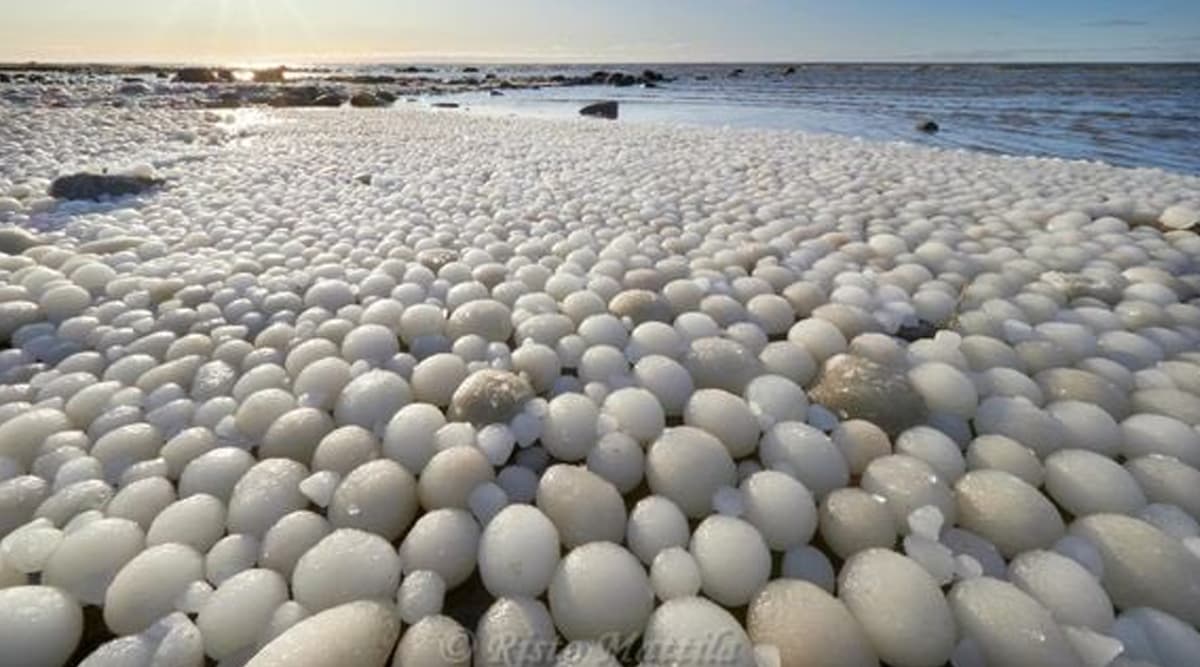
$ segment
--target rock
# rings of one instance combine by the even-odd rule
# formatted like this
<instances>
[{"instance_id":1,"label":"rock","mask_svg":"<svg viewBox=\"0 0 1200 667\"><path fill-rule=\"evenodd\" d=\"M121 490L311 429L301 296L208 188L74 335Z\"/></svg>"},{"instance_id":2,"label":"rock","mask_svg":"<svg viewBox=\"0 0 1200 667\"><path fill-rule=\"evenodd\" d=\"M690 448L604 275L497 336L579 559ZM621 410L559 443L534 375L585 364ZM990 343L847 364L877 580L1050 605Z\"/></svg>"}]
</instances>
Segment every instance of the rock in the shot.
<instances>
[{"instance_id":1,"label":"rock","mask_svg":"<svg viewBox=\"0 0 1200 667\"><path fill-rule=\"evenodd\" d=\"M128 95L132 96L148 94L152 91L151 87L145 83L140 81L132 81L124 84L118 88L117 93L123 95Z\"/></svg>"},{"instance_id":2,"label":"rock","mask_svg":"<svg viewBox=\"0 0 1200 667\"><path fill-rule=\"evenodd\" d=\"M919 122L916 126L916 129L921 132L932 134L933 133L937 133L940 129L939 125L935 121L929 120Z\"/></svg>"},{"instance_id":3,"label":"rock","mask_svg":"<svg viewBox=\"0 0 1200 667\"><path fill-rule=\"evenodd\" d=\"M520 376L500 370L486 369L477 372L468 377L453 394L448 416L452 420L470 422L478 427L493 423L507 423L520 412L526 402L534 396L532 388L526 380Z\"/></svg>"},{"instance_id":4,"label":"rock","mask_svg":"<svg viewBox=\"0 0 1200 667\"><path fill-rule=\"evenodd\" d=\"M926 406L909 382L903 368L887 366L857 355L844 354L831 357L825 364L818 382L809 392L810 400L832 410L843 420L862 419L875 424L893 437L913 426L924 423L926 416Z\"/></svg>"},{"instance_id":5,"label":"rock","mask_svg":"<svg viewBox=\"0 0 1200 667\"><path fill-rule=\"evenodd\" d=\"M469 66L461 69L461 72L466 73L477 73L481 70L477 67Z\"/></svg>"},{"instance_id":6,"label":"rock","mask_svg":"<svg viewBox=\"0 0 1200 667\"><path fill-rule=\"evenodd\" d=\"M452 109L456 109L460 107L460 104L453 102L436 102L431 105L433 108Z\"/></svg>"},{"instance_id":7,"label":"rock","mask_svg":"<svg viewBox=\"0 0 1200 667\"><path fill-rule=\"evenodd\" d=\"M229 82L233 81L232 71L221 69L197 68L183 68L176 71L174 81L182 83L195 83L204 84L222 82Z\"/></svg>"},{"instance_id":8,"label":"rock","mask_svg":"<svg viewBox=\"0 0 1200 667\"><path fill-rule=\"evenodd\" d=\"M350 97L350 106L358 108L373 108L385 106L388 104L372 93L364 92L359 92Z\"/></svg>"},{"instance_id":9,"label":"rock","mask_svg":"<svg viewBox=\"0 0 1200 667\"><path fill-rule=\"evenodd\" d=\"M394 103L398 98L398 96L390 91L381 90L376 92L376 97L388 104Z\"/></svg>"},{"instance_id":10,"label":"rock","mask_svg":"<svg viewBox=\"0 0 1200 667\"><path fill-rule=\"evenodd\" d=\"M493 89L489 91L489 95L493 97L505 96L504 95L504 93L499 90L497 90Z\"/></svg>"},{"instance_id":11,"label":"rock","mask_svg":"<svg viewBox=\"0 0 1200 667\"><path fill-rule=\"evenodd\" d=\"M641 77L644 82L661 82L666 80L666 77L660 73L650 69L645 69L642 74Z\"/></svg>"},{"instance_id":12,"label":"rock","mask_svg":"<svg viewBox=\"0 0 1200 667\"><path fill-rule=\"evenodd\" d=\"M731 78L737 78L744 74L745 70L741 68L735 68L729 72L728 77Z\"/></svg>"},{"instance_id":13,"label":"rock","mask_svg":"<svg viewBox=\"0 0 1200 667\"><path fill-rule=\"evenodd\" d=\"M617 101L605 101L588 105L580 109L580 115L610 119L614 120L618 118L619 108Z\"/></svg>"},{"instance_id":14,"label":"rock","mask_svg":"<svg viewBox=\"0 0 1200 667\"><path fill-rule=\"evenodd\" d=\"M788 76L795 74L797 71L796 67L790 66L784 70L783 75Z\"/></svg>"},{"instance_id":15,"label":"rock","mask_svg":"<svg viewBox=\"0 0 1200 667\"><path fill-rule=\"evenodd\" d=\"M37 236L28 231L21 228L14 227L0 229L0 254L18 255L30 248L45 244Z\"/></svg>"},{"instance_id":16,"label":"rock","mask_svg":"<svg viewBox=\"0 0 1200 667\"><path fill-rule=\"evenodd\" d=\"M284 80L284 74L286 67L280 67L261 70L257 70L253 72L253 81L260 83L282 83Z\"/></svg>"},{"instance_id":17,"label":"rock","mask_svg":"<svg viewBox=\"0 0 1200 667\"><path fill-rule=\"evenodd\" d=\"M343 94L335 92L329 92L320 95L312 101L312 106L317 107L339 107L345 103L347 99Z\"/></svg>"},{"instance_id":18,"label":"rock","mask_svg":"<svg viewBox=\"0 0 1200 667\"><path fill-rule=\"evenodd\" d=\"M607 84L618 87L629 87L639 83L639 79L632 75L620 72L614 72L607 77L606 82Z\"/></svg>"},{"instance_id":19,"label":"rock","mask_svg":"<svg viewBox=\"0 0 1200 667\"><path fill-rule=\"evenodd\" d=\"M98 200L105 196L114 197L139 194L162 184L164 180L142 176L81 173L56 178L52 183L50 189L51 196L62 199L75 200Z\"/></svg>"}]
</instances>

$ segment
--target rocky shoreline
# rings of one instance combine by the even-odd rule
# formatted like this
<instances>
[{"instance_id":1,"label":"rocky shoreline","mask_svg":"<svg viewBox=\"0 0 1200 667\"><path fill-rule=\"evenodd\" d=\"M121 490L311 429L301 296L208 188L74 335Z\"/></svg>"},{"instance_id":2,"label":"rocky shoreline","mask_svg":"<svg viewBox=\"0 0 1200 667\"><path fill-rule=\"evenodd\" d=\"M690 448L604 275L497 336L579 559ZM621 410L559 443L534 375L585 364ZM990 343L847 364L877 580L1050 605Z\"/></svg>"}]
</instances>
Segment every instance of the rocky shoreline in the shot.
<instances>
[{"instance_id":1,"label":"rocky shoreline","mask_svg":"<svg viewBox=\"0 0 1200 667\"><path fill-rule=\"evenodd\" d=\"M499 97L504 91L576 86L657 87L673 79L649 68L639 73L599 70L586 75L502 75L469 65L450 71L414 66L395 66L386 74L340 74L325 68L294 69L283 67L249 70L200 67L164 68L140 65L69 65L28 63L0 65L0 97L46 103L56 106L73 106L95 102L91 98L70 95L71 88L113 85L117 94L108 103L119 107L136 100L139 105L211 108L235 108L261 106L277 108L350 106L375 107L390 105L401 99L412 101L418 97L470 92L488 92Z\"/></svg>"}]
</instances>

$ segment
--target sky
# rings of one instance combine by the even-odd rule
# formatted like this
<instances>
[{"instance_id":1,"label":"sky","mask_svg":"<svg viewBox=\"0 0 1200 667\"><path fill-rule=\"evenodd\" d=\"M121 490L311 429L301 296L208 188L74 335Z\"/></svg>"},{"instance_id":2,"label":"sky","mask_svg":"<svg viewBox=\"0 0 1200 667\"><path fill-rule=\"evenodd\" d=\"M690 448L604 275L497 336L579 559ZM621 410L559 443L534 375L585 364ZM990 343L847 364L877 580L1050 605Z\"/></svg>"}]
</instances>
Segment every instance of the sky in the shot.
<instances>
[{"instance_id":1,"label":"sky","mask_svg":"<svg viewBox=\"0 0 1200 667\"><path fill-rule=\"evenodd\" d=\"M241 64L377 61L539 61L543 62L900 61L1200 61L1200 0L568 0L0 0L0 61L88 61Z\"/></svg>"}]
</instances>

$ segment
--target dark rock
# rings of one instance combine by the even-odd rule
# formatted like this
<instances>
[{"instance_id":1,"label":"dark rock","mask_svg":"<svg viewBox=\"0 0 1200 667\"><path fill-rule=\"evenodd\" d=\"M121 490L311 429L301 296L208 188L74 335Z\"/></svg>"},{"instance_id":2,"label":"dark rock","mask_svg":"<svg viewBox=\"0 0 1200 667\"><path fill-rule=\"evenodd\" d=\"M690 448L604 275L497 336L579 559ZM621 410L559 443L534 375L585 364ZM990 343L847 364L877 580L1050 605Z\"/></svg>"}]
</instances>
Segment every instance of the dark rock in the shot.
<instances>
[{"instance_id":1,"label":"dark rock","mask_svg":"<svg viewBox=\"0 0 1200 667\"><path fill-rule=\"evenodd\" d=\"M642 76L643 81L650 82L661 82L666 80L664 75L651 69L647 69L643 71Z\"/></svg>"},{"instance_id":2,"label":"dark rock","mask_svg":"<svg viewBox=\"0 0 1200 667\"><path fill-rule=\"evenodd\" d=\"M144 82L140 80L136 80L132 82L125 83L119 88L117 92L122 95L143 95L152 92L152 88Z\"/></svg>"},{"instance_id":3,"label":"dark rock","mask_svg":"<svg viewBox=\"0 0 1200 667\"><path fill-rule=\"evenodd\" d=\"M706 75L697 75L696 77L695 75L695 80L700 81L707 81L711 78L710 77Z\"/></svg>"},{"instance_id":4,"label":"dark rock","mask_svg":"<svg viewBox=\"0 0 1200 667\"><path fill-rule=\"evenodd\" d=\"M504 93L499 90L497 90L493 89L489 91L489 95L494 97L503 96L504 96Z\"/></svg>"},{"instance_id":5,"label":"dark rock","mask_svg":"<svg viewBox=\"0 0 1200 667\"><path fill-rule=\"evenodd\" d=\"M383 85L396 83L401 80L393 76L381 75L355 75L353 76L337 76L329 77L327 80L336 82L362 85Z\"/></svg>"},{"instance_id":6,"label":"dark rock","mask_svg":"<svg viewBox=\"0 0 1200 667\"><path fill-rule=\"evenodd\" d=\"M742 68L736 68L729 72L728 77L732 78L736 78L741 76L746 71Z\"/></svg>"},{"instance_id":7,"label":"dark rock","mask_svg":"<svg viewBox=\"0 0 1200 667\"><path fill-rule=\"evenodd\" d=\"M588 105L580 109L580 114L586 116L596 117L614 120L618 118L619 110L619 104L615 101L606 101Z\"/></svg>"},{"instance_id":8,"label":"dark rock","mask_svg":"<svg viewBox=\"0 0 1200 667\"><path fill-rule=\"evenodd\" d=\"M786 76L794 75L797 71L796 67L790 66L784 70L783 75Z\"/></svg>"},{"instance_id":9,"label":"dark rock","mask_svg":"<svg viewBox=\"0 0 1200 667\"><path fill-rule=\"evenodd\" d=\"M660 87L656 82L648 81L642 84L643 88L651 89L655 89Z\"/></svg>"},{"instance_id":10,"label":"dark rock","mask_svg":"<svg viewBox=\"0 0 1200 667\"><path fill-rule=\"evenodd\" d=\"M460 70L464 73L480 73L480 69L477 67L469 66L465 67Z\"/></svg>"},{"instance_id":11,"label":"dark rock","mask_svg":"<svg viewBox=\"0 0 1200 667\"><path fill-rule=\"evenodd\" d=\"M388 104L394 103L397 99L397 95L389 91L381 90L374 93L378 98Z\"/></svg>"},{"instance_id":12,"label":"dark rock","mask_svg":"<svg viewBox=\"0 0 1200 667\"><path fill-rule=\"evenodd\" d=\"M431 106L435 108L452 109L456 109L460 107L460 104L453 102L434 102Z\"/></svg>"},{"instance_id":13,"label":"dark rock","mask_svg":"<svg viewBox=\"0 0 1200 667\"><path fill-rule=\"evenodd\" d=\"M318 107L325 107L329 108L342 106L348 99L343 94L335 92L328 92L321 95L314 99L311 106Z\"/></svg>"},{"instance_id":14,"label":"dark rock","mask_svg":"<svg viewBox=\"0 0 1200 667\"><path fill-rule=\"evenodd\" d=\"M916 124L916 129L921 132L932 134L938 132L940 129L939 125L934 121L930 120L926 120Z\"/></svg>"},{"instance_id":15,"label":"dark rock","mask_svg":"<svg viewBox=\"0 0 1200 667\"><path fill-rule=\"evenodd\" d=\"M269 69L259 70L253 71L253 81L261 83L282 83L284 80L285 67L278 67Z\"/></svg>"},{"instance_id":16,"label":"dark rock","mask_svg":"<svg viewBox=\"0 0 1200 667\"><path fill-rule=\"evenodd\" d=\"M637 78L632 75L625 73L617 72L610 75L607 79L607 84L619 87L627 87L635 85L639 82Z\"/></svg>"},{"instance_id":17,"label":"dark rock","mask_svg":"<svg viewBox=\"0 0 1200 667\"><path fill-rule=\"evenodd\" d=\"M182 68L176 71L174 81L182 83L198 83L202 84L224 82L229 82L233 81L233 76L231 71L220 69L198 68Z\"/></svg>"},{"instance_id":18,"label":"dark rock","mask_svg":"<svg viewBox=\"0 0 1200 667\"><path fill-rule=\"evenodd\" d=\"M229 91L220 94L217 99L210 103L210 106L217 108L238 108L242 106L243 101L241 97L237 92Z\"/></svg>"},{"instance_id":19,"label":"dark rock","mask_svg":"<svg viewBox=\"0 0 1200 667\"><path fill-rule=\"evenodd\" d=\"M139 83L143 80L139 77L122 77L122 83Z\"/></svg>"},{"instance_id":20,"label":"dark rock","mask_svg":"<svg viewBox=\"0 0 1200 667\"><path fill-rule=\"evenodd\" d=\"M495 73L491 72L487 72L483 78L486 80L493 80L497 78Z\"/></svg>"},{"instance_id":21,"label":"dark rock","mask_svg":"<svg viewBox=\"0 0 1200 667\"><path fill-rule=\"evenodd\" d=\"M354 182L364 185L368 186L372 184L373 178L371 174L361 174L357 175L353 178Z\"/></svg>"},{"instance_id":22,"label":"dark rock","mask_svg":"<svg viewBox=\"0 0 1200 667\"><path fill-rule=\"evenodd\" d=\"M159 79L164 79L169 78L170 74L165 71L159 71L155 73L155 77Z\"/></svg>"},{"instance_id":23,"label":"dark rock","mask_svg":"<svg viewBox=\"0 0 1200 667\"><path fill-rule=\"evenodd\" d=\"M0 83L9 83L11 82L11 78L8 74L0 73Z\"/></svg>"},{"instance_id":24,"label":"dark rock","mask_svg":"<svg viewBox=\"0 0 1200 667\"><path fill-rule=\"evenodd\" d=\"M28 81L31 83L42 83L46 82L46 76L39 74L32 74L28 76Z\"/></svg>"},{"instance_id":25,"label":"dark rock","mask_svg":"<svg viewBox=\"0 0 1200 667\"><path fill-rule=\"evenodd\" d=\"M360 92L353 95L349 100L352 107L361 108L370 108L386 106L387 103L374 94L367 92Z\"/></svg>"},{"instance_id":26,"label":"dark rock","mask_svg":"<svg viewBox=\"0 0 1200 667\"><path fill-rule=\"evenodd\" d=\"M138 194L162 184L163 180L137 176L83 173L55 178L50 187L51 196L62 199L77 200L98 200L105 196L114 197Z\"/></svg>"}]
</instances>

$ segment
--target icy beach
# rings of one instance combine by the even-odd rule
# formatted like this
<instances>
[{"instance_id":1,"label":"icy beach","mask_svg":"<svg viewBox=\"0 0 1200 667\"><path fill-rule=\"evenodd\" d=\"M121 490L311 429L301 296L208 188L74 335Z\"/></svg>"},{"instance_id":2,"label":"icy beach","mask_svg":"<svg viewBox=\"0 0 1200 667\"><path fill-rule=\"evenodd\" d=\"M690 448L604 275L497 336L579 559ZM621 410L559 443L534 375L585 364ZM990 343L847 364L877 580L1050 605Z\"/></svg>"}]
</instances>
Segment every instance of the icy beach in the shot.
<instances>
[{"instance_id":1,"label":"icy beach","mask_svg":"<svg viewBox=\"0 0 1200 667\"><path fill-rule=\"evenodd\" d=\"M424 108L240 110L50 108L0 103L0 663L31 667L588 665L1192 667L1200 642L1200 177L1063 160L1008 157L794 132L530 118ZM129 176L147 188L115 199L52 198L54 178L79 172Z\"/></svg>"}]
</instances>

